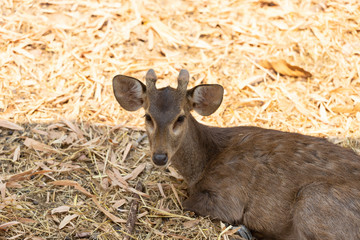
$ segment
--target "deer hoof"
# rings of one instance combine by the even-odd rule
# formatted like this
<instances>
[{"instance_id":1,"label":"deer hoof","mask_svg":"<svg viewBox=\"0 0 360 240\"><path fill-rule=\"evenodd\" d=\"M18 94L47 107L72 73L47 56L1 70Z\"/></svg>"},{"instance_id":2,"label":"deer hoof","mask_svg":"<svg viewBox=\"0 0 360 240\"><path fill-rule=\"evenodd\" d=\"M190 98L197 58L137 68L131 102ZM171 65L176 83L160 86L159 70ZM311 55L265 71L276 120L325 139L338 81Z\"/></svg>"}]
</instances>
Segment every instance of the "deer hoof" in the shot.
<instances>
[{"instance_id":1,"label":"deer hoof","mask_svg":"<svg viewBox=\"0 0 360 240\"><path fill-rule=\"evenodd\" d=\"M247 228L243 225L241 225L239 229L236 233L241 237L244 239L248 240L252 240L254 239L251 233L248 228ZM237 227L232 227L235 228L239 228Z\"/></svg>"}]
</instances>

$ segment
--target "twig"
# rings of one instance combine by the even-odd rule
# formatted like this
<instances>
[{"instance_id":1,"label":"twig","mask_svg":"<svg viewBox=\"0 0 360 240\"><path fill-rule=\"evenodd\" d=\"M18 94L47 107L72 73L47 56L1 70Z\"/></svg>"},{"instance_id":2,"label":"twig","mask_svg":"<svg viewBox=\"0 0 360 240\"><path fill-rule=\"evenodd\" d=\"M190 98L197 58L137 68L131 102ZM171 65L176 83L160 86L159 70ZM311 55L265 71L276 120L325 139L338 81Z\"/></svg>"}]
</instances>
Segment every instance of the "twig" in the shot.
<instances>
[{"instance_id":1,"label":"twig","mask_svg":"<svg viewBox=\"0 0 360 240\"><path fill-rule=\"evenodd\" d=\"M129 240L134 230L135 225L137 218L138 205L140 198L141 197L137 194L134 194L133 197L134 198L131 202L130 207L130 209L127 222L126 223L127 233L130 235L125 235L123 239L125 240ZM142 192L144 188L142 183L139 181L137 184L135 189L138 191Z\"/></svg>"}]
</instances>

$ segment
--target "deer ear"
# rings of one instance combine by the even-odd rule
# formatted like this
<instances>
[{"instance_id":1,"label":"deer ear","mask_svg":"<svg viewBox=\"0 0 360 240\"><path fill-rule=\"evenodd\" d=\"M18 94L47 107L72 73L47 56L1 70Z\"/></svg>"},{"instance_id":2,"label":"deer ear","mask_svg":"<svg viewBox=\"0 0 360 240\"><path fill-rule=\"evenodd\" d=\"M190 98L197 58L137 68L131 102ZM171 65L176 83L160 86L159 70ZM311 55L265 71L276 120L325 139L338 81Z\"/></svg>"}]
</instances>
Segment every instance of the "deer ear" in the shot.
<instances>
[{"instance_id":1,"label":"deer ear","mask_svg":"<svg viewBox=\"0 0 360 240\"><path fill-rule=\"evenodd\" d=\"M187 91L187 95L189 100L192 107L191 109L193 109L199 114L203 116L207 116L212 114L213 113L217 110L221 103L223 98L223 94L224 90L222 86L217 84L206 84L202 85L199 85Z\"/></svg>"},{"instance_id":2,"label":"deer ear","mask_svg":"<svg viewBox=\"0 0 360 240\"><path fill-rule=\"evenodd\" d=\"M128 111L134 111L138 109L143 106L145 93L146 93L146 86L141 82L137 79L130 77L122 75L118 75L113 78L113 88L114 94L116 99L123 108Z\"/></svg>"}]
</instances>

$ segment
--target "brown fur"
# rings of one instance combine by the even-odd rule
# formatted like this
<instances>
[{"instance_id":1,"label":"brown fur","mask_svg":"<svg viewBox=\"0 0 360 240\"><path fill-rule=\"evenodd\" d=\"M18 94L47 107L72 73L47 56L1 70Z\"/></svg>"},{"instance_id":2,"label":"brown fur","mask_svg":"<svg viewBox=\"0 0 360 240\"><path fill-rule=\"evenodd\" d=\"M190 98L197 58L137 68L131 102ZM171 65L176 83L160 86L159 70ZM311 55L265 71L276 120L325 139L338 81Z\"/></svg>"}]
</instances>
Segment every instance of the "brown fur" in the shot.
<instances>
[{"instance_id":1,"label":"brown fur","mask_svg":"<svg viewBox=\"0 0 360 240\"><path fill-rule=\"evenodd\" d=\"M205 109L210 103L220 99L212 99L210 92L205 92L213 86L207 85L200 91L188 90L186 96L171 88L160 89L148 96L142 98L142 105L151 118L147 126L152 153L160 152L168 154L170 163L183 175L188 184L189 197L184 203L185 208L204 216L209 215L214 218L233 224L243 224L251 230L258 239L360 239L360 157L351 150L333 144L324 139L304 135L254 127L219 128L202 125L195 120L190 113L193 108L199 112L212 113L212 109ZM181 113L186 116L185 122L178 124L176 120ZM202 96L207 104L196 103ZM115 92L120 90L114 88Z\"/></svg>"}]
</instances>

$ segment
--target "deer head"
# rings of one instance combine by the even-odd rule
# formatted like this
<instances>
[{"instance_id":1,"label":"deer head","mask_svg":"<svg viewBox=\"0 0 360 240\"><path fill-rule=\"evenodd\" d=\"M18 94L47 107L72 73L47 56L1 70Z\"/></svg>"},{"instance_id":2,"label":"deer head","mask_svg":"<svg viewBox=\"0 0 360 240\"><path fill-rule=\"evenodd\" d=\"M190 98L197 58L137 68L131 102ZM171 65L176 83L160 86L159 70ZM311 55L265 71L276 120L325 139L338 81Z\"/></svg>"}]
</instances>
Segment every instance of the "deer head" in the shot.
<instances>
[{"instance_id":1,"label":"deer head","mask_svg":"<svg viewBox=\"0 0 360 240\"><path fill-rule=\"evenodd\" d=\"M145 119L146 129L149 139L153 163L160 166L167 164L177 151L186 138L186 134L189 126L190 111L194 110L201 115L207 116L215 112L222 102L223 94L223 87L216 84L209 84L199 85L191 89L187 90L187 86L189 81L189 74L187 70L181 70L178 77L178 85L176 89L169 87L158 89L155 86L157 78L154 70L150 69L146 75L146 85L134 78L122 75L118 75L113 78L113 88L116 99L125 110L132 111L138 110L142 106L145 111Z\"/></svg>"}]
</instances>

